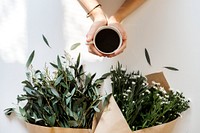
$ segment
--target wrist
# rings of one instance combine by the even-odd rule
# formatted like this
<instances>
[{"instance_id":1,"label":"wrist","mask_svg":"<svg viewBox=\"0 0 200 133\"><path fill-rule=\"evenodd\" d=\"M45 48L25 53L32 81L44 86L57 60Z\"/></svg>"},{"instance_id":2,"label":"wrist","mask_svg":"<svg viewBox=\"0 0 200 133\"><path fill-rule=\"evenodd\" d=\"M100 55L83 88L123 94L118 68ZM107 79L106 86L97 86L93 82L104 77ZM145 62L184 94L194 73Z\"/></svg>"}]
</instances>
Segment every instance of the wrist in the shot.
<instances>
[{"instance_id":1,"label":"wrist","mask_svg":"<svg viewBox=\"0 0 200 133\"><path fill-rule=\"evenodd\" d=\"M121 23L121 18L117 16L111 16L109 19L109 23Z\"/></svg>"},{"instance_id":2,"label":"wrist","mask_svg":"<svg viewBox=\"0 0 200 133\"><path fill-rule=\"evenodd\" d=\"M104 21L106 25L107 23L107 19L102 9L100 8L97 9L91 14L93 18L93 21Z\"/></svg>"}]
</instances>

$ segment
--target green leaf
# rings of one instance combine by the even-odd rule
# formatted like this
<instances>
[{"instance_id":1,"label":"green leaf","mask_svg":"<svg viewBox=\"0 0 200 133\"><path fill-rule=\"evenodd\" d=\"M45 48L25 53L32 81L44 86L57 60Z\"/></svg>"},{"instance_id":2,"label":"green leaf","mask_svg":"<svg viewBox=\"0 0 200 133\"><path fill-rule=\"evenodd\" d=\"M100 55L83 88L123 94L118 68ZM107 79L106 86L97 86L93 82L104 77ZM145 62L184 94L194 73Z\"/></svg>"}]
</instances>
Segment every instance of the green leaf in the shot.
<instances>
[{"instance_id":1,"label":"green leaf","mask_svg":"<svg viewBox=\"0 0 200 133\"><path fill-rule=\"evenodd\" d=\"M100 112L100 109L99 108L95 106L96 107L93 107L96 112Z\"/></svg>"},{"instance_id":2,"label":"green leaf","mask_svg":"<svg viewBox=\"0 0 200 133\"><path fill-rule=\"evenodd\" d=\"M20 113L24 118L26 114L26 113L24 109L20 107L19 108Z\"/></svg>"},{"instance_id":3,"label":"green leaf","mask_svg":"<svg viewBox=\"0 0 200 133\"><path fill-rule=\"evenodd\" d=\"M72 127L78 127L78 125L77 121L71 120L69 121L68 122L69 126Z\"/></svg>"},{"instance_id":4,"label":"green leaf","mask_svg":"<svg viewBox=\"0 0 200 133\"><path fill-rule=\"evenodd\" d=\"M24 91L28 94L30 95L34 95L33 91L35 91L27 87L24 87Z\"/></svg>"},{"instance_id":5,"label":"green leaf","mask_svg":"<svg viewBox=\"0 0 200 133\"><path fill-rule=\"evenodd\" d=\"M18 103L22 101L27 100L29 98L25 95L23 95L19 96L19 94L17 98L18 102Z\"/></svg>"},{"instance_id":6,"label":"green leaf","mask_svg":"<svg viewBox=\"0 0 200 133\"><path fill-rule=\"evenodd\" d=\"M41 118L37 118L36 120L35 118L35 123L37 123L41 121L45 121Z\"/></svg>"},{"instance_id":7,"label":"green leaf","mask_svg":"<svg viewBox=\"0 0 200 133\"><path fill-rule=\"evenodd\" d=\"M79 119L77 114L74 112L73 113L73 118L77 121Z\"/></svg>"},{"instance_id":8,"label":"green leaf","mask_svg":"<svg viewBox=\"0 0 200 133\"><path fill-rule=\"evenodd\" d=\"M54 84L54 86L57 86L63 78L63 74L61 74L56 80Z\"/></svg>"},{"instance_id":9,"label":"green leaf","mask_svg":"<svg viewBox=\"0 0 200 133\"><path fill-rule=\"evenodd\" d=\"M42 107L42 98L40 96L38 99L38 103L39 107Z\"/></svg>"},{"instance_id":10,"label":"green leaf","mask_svg":"<svg viewBox=\"0 0 200 133\"><path fill-rule=\"evenodd\" d=\"M74 88L71 92L71 96L73 96L75 94L76 88Z\"/></svg>"},{"instance_id":11,"label":"green leaf","mask_svg":"<svg viewBox=\"0 0 200 133\"><path fill-rule=\"evenodd\" d=\"M50 66L51 65L55 68L57 69L59 67L53 63L50 62Z\"/></svg>"},{"instance_id":12,"label":"green leaf","mask_svg":"<svg viewBox=\"0 0 200 133\"><path fill-rule=\"evenodd\" d=\"M151 62L149 54L146 48L145 49L145 56L147 61L150 66L151 66Z\"/></svg>"},{"instance_id":13,"label":"green leaf","mask_svg":"<svg viewBox=\"0 0 200 133\"><path fill-rule=\"evenodd\" d=\"M100 84L103 83L103 82L107 77L111 75L110 71L109 73L106 73L101 76L102 77L96 80L95 81L96 84Z\"/></svg>"},{"instance_id":14,"label":"green leaf","mask_svg":"<svg viewBox=\"0 0 200 133\"><path fill-rule=\"evenodd\" d=\"M178 71L180 70L174 67L164 67L164 68L174 71Z\"/></svg>"},{"instance_id":15,"label":"green leaf","mask_svg":"<svg viewBox=\"0 0 200 133\"><path fill-rule=\"evenodd\" d=\"M91 76L90 72L87 76L86 74L85 85L85 86L89 86L88 85L92 79L91 80Z\"/></svg>"},{"instance_id":16,"label":"green leaf","mask_svg":"<svg viewBox=\"0 0 200 133\"><path fill-rule=\"evenodd\" d=\"M36 74L40 73L39 74L43 73L39 70L37 70L36 69L35 74Z\"/></svg>"},{"instance_id":17,"label":"green leaf","mask_svg":"<svg viewBox=\"0 0 200 133\"><path fill-rule=\"evenodd\" d=\"M102 75L100 79L105 79L109 76L111 75L110 71L109 73L106 73Z\"/></svg>"},{"instance_id":18,"label":"green leaf","mask_svg":"<svg viewBox=\"0 0 200 133\"><path fill-rule=\"evenodd\" d=\"M71 109L67 107L66 106L66 110L65 108L67 115L68 115L72 117L73 117L73 113Z\"/></svg>"},{"instance_id":19,"label":"green leaf","mask_svg":"<svg viewBox=\"0 0 200 133\"><path fill-rule=\"evenodd\" d=\"M110 97L112 96L112 93L110 93L110 94L102 96L101 98L100 96L100 100L102 100L103 108L104 108L108 105Z\"/></svg>"},{"instance_id":20,"label":"green leaf","mask_svg":"<svg viewBox=\"0 0 200 133\"><path fill-rule=\"evenodd\" d=\"M47 45L47 46L51 48L48 42L48 41L44 35L42 35L44 41Z\"/></svg>"},{"instance_id":21,"label":"green leaf","mask_svg":"<svg viewBox=\"0 0 200 133\"><path fill-rule=\"evenodd\" d=\"M73 50L77 48L79 46L80 46L81 43L76 43L72 45L70 49Z\"/></svg>"},{"instance_id":22,"label":"green leaf","mask_svg":"<svg viewBox=\"0 0 200 133\"><path fill-rule=\"evenodd\" d=\"M57 97L61 97L60 96L56 89L55 88L51 88L51 92Z\"/></svg>"},{"instance_id":23,"label":"green leaf","mask_svg":"<svg viewBox=\"0 0 200 133\"><path fill-rule=\"evenodd\" d=\"M78 68L78 67L80 63L80 52L79 55L78 55L75 67Z\"/></svg>"},{"instance_id":24,"label":"green leaf","mask_svg":"<svg viewBox=\"0 0 200 133\"><path fill-rule=\"evenodd\" d=\"M53 126L54 126L56 120L56 116L54 115L53 115L48 118L49 122L50 125Z\"/></svg>"},{"instance_id":25,"label":"green leaf","mask_svg":"<svg viewBox=\"0 0 200 133\"><path fill-rule=\"evenodd\" d=\"M15 113L15 109L13 108L8 108L3 111L5 111L5 115L9 115L8 116L12 114L14 111Z\"/></svg>"},{"instance_id":26,"label":"green leaf","mask_svg":"<svg viewBox=\"0 0 200 133\"><path fill-rule=\"evenodd\" d=\"M25 84L26 87L33 88L32 84L28 81L26 80L21 82L24 84Z\"/></svg>"},{"instance_id":27,"label":"green leaf","mask_svg":"<svg viewBox=\"0 0 200 133\"><path fill-rule=\"evenodd\" d=\"M59 70L60 69L62 69L62 64L60 59L58 55L57 57L57 62Z\"/></svg>"},{"instance_id":28,"label":"green leaf","mask_svg":"<svg viewBox=\"0 0 200 133\"><path fill-rule=\"evenodd\" d=\"M67 98L66 101L66 105L68 105L71 100L71 96Z\"/></svg>"},{"instance_id":29,"label":"green leaf","mask_svg":"<svg viewBox=\"0 0 200 133\"><path fill-rule=\"evenodd\" d=\"M30 64L31 64L34 57L35 50L34 50L29 57L27 62L26 63L26 67L29 68Z\"/></svg>"}]
</instances>

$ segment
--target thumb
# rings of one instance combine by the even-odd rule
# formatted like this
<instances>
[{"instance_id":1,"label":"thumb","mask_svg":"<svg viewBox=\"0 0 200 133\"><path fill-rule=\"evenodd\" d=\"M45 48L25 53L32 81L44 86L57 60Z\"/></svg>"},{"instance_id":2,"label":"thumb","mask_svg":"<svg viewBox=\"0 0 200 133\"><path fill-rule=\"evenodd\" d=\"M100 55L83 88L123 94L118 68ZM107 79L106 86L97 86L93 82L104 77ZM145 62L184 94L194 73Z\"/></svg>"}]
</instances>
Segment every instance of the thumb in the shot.
<instances>
[{"instance_id":1,"label":"thumb","mask_svg":"<svg viewBox=\"0 0 200 133\"><path fill-rule=\"evenodd\" d=\"M87 34L86 37L86 41L88 42L92 41L93 38L91 34Z\"/></svg>"}]
</instances>

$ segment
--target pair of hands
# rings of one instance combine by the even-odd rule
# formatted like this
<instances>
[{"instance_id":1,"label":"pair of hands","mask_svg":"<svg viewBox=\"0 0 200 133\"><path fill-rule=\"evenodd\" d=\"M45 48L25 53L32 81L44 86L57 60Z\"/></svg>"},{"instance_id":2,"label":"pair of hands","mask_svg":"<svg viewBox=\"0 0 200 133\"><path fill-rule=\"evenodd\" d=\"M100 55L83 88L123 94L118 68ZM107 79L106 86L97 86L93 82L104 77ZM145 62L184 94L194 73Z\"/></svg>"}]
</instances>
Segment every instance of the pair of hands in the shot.
<instances>
[{"instance_id":1,"label":"pair of hands","mask_svg":"<svg viewBox=\"0 0 200 133\"><path fill-rule=\"evenodd\" d=\"M98 20L94 20L94 21L89 30L89 31L86 36L86 41L90 44L88 44L88 51L93 54L101 57L106 57L110 58L118 55L123 52L126 47L127 41L127 36L125 31L122 25L112 17L111 16L108 20L106 19ZM105 25L113 26L119 30L122 36L122 46L112 54L103 54L98 51L95 47L94 44L89 43L93 40L95 32L102 26L107 26Z\"/></svg>"}]
</instances>

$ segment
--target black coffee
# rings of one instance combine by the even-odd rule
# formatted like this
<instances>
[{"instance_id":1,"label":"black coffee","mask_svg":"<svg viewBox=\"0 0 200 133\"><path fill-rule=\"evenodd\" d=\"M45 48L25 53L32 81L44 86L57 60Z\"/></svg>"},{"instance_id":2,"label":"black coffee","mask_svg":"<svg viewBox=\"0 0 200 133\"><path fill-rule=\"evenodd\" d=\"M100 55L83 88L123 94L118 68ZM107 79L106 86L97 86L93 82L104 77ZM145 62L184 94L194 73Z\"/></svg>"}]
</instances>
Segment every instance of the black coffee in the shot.
<instances>
[{"instance_id":1,"label":"black coffee","mask_svg":"<svg viewBox=\"0 0 200 133\"><path fill-rule=\"evenodd\" d=\"M111 29L104 29L99 32L98 33L96 36L95 41L96 47L101 51L105 53L110 53L116 50L119 46L120 42L120 38L118 34L119 33L115 33L117 32Z\"/></svg>"}]
</instances>

